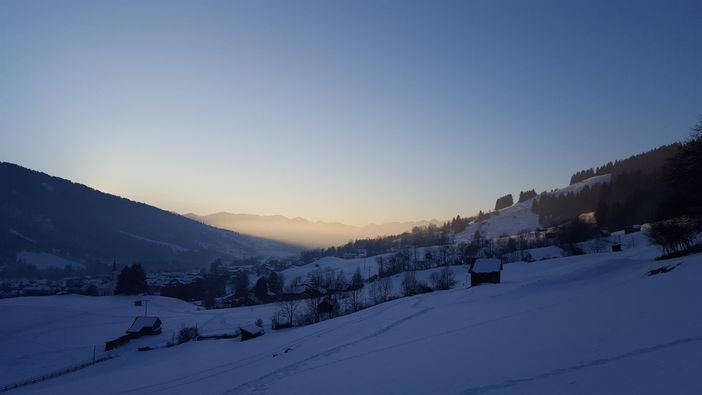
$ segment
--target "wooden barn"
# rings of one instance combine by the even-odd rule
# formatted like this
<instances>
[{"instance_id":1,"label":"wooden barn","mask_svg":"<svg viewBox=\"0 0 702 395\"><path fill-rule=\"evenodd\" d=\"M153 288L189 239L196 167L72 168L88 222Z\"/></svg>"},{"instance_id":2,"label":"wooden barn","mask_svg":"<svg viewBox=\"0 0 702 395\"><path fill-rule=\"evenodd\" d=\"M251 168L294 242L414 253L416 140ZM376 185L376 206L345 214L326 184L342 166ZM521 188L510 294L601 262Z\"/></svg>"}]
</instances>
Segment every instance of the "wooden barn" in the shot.
<instances>
[{"instance_id":1,"label":"wooden barn","mask_svg":"<svg viewBox=\"0 0 702 395\"><path fill-rule=\"evenodd\" d=\"M264 333L263 328L255 325L248 325L250 326L241 327L240 330L241 341L246 341L263 335Z\"/></svg>"},{"instance_id":2,"label":"wooden barn","mask_svg":"<svg viewBox=\"0 0 702 395\"><path fill-rule=\"evenodd\" d=\"M471 286L474 286L485 283L501 283L502 260L494 258L479 258L472 264L470 269L471 279Z\"/></svg>"},{"instance_id":3,"label":"wooden barn","mask_svg":"<svg viewBox=\"0 0 702 395\"><path fill-rule=\"evenodd\" d=\"M104 351L109 351L116 348L126 344L130 341L131 337L131 335L127 334L119 337L113 340L105 342L105 347Z\"/></svg>"},{"instance_id":4,"label":"wooden barn","mask_svg":"<svg viewBox=\"0 0 702 395\"><path fill-rule=\"evenodd\" d=\"M159 317L149 316L140 316L136 317L129 329L125 332L134 338L137 338L144 335L156 335L161 333L161 325L162 323Z\"/></svg>"}]
</instances>

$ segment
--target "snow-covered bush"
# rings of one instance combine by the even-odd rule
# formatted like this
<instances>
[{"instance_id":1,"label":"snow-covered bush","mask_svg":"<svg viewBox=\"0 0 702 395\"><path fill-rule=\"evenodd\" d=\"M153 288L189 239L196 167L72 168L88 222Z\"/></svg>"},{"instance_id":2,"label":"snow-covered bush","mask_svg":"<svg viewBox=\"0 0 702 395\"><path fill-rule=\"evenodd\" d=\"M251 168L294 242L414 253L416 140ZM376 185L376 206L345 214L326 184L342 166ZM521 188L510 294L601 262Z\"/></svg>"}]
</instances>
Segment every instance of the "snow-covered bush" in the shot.
<instances>
[{"instance_id":1,"label":"snow-covered bush","mask_svg":"<svg viewBox=\"0 0 702 395\"><path fill-rule=\"evenodd\" d=\"M177 343L180 344L193 340L197 339L199 335L199 330L197 326L191 327L182 326L178 334Z\"/></svg>"},{"instance_id":2,"label":"snow-covered bush","mask_svg":"<svg viewBox=\"0 0 702 395\"><path fill-rule=\"evenodd\" d=\"M446 290L452 288L455 284L455 273L449 267L445 267L440 270L442 271L432 273L430 277L431 283L433 288L439 290Z\"/></svg>"}]
</instances>

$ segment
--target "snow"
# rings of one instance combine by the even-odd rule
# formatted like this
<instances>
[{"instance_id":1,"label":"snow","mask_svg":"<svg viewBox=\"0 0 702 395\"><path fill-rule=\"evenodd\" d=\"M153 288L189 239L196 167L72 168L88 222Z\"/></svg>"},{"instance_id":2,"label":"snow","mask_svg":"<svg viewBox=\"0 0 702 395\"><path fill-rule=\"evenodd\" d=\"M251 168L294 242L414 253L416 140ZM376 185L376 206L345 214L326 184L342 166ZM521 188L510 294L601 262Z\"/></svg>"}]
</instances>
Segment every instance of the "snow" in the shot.
<instances>
[{"instance_id":1,"label":"snow","mask_svg":"<svg viewBox=\"0 0 702 395\"><path fill-rule=\"evenodd\" d=\"M535 248L522 251L529 254L533 260L540 260L564 257L564 250L557 246L545 246L547 247Z\"/></svg>"},{"instance_id":2,"label":"snow","mask_svg":"<svg viewBox=\"0 0 702 395\"><path fill-rule=\"evenodd\" d=\"M14 229L9 229L8 232L24 240L32 243L36 243L36 241L35 240L28 237L18 231Z\"/></svg>"},{"instance_id":3,"label":"snow","mask_svg":"<svg viewBox=\"0 0 702 395\"><path fill-rule=\"evenodd\" d=\"M115 296L96 297L73 295L0 299L0 317L12 317L12 319L3 319L0 332L0 386L45 373L57 370L91 358L94 346L99 354L104 349L104 342L121 337L133 322L135 317L144 314L144 306L134 306L134 302L143 297ZM202 333L212 334L233 333L240 326L253 324L258 318L268 322L276 310L274 304L221 310L199 310L195 305L173 298L149 296L148 313L162 319L162 334L154 336L143 336L113 351L123 359L142 346L160 346L176 337L181 327L197 325Z\"/></svg>"},{"instance_id":4,"label":"snow","mask_svg":"<svg viewBox=\"0 0 702 395\"><path fill-rule=\"evenodd\" d=\"M21 251L17 253L17 259L22 259L40 269L57 268L62 269L67 266L71 265L76 268L85 268L84 264L64 258L59 256L44 252L38 252Z\"/></svg>"},{"instance_id":5,"label":"snow","mask_svg":"<svg viewBox=\"0 0 702 395\"><path fill-rule=\"evenodd\" d=\"M240 328L243 331L247 332L252 335L260 334L264 332L263 328L255 325L247 325Z\"/></svg>"},{"instance_id":6,"label":"snow","mask_svg":"<svg viewBox=\"0 0 702 395\"><path fill-rule=\"evenodd\" d=\"M481 258L476 260L470 272L479 273L491 273L498 272L502 270L502 265L500 259L490 258Z\"/></svg>"},{"instance_id":7,"label":"snow","mask_svg":"<svg viewBox=\"0 0 702 395\"><path fill-rule=\"evenodd\" d=\"M145 241L159 245L170 248L174 252L181 252L190 251L190 250L177 244L160 241L147 238L123 231L119 231L119 232L132 238L140 240Z\"/></svg>"},{"instance_id":8,"label":"snow","mask_svg":"<svg viewBox=\"0 0 702 395\"><path fill-rule=\"evenodd\" d=\"M455 236L455 241L468 241L472 240L476 231L479 231L485 238L495 238L504 235L512 235L517 234L522 231L530 231L539 228L539 216L531 211L534 198L519 203L517 203L512 206L499 210L497 214L479 223L475 222L471 224L462 232Z\"/></svg>"},{"instance_id":9,"label":"snow","mask_svg":"<svg viewBox=\"0 0 702 395\"><path fill-rule=\"evenodd\" d=\"M577 193L581 191L585 186L591 187L597 184L604 183L609 183L611 180L611 174L603 174L605 175L594 176L579 182L570 185L566 187L553 190L548 193L554 195L559 195L571 193Z\"/></svg>"},{"instance_id":10,"label":"snow","mask_svg":"<svg viewBox=\"0 0 702 395\"><path fill-rule=\"evenodd\" d=\"M308 274L316 270L321 270L343 271L348 280L357 269L359 269L365 280L370 276L377 274L378 272L377 256L363 258L349 259L345 259L333 256L328 256L311 263L304 265L291 267L281 272L288 281L297 277L301 277L304 281Z\"/></svg>"},{"instance_id":11,"label":"snow","mask_svg":"<svg viewBox=\"0 0 702 395\"><path fill-rule=\"evenodd\" d=\"M702 253L661 263L653 259L660 251L642 244L615 254L611 252L504 265L501 283L472 288L464 287L394 300L356 313L308 326L275 331L250 341L222 340L201 341L142 353L133 352L136 343L117 350L121 356L58 378L16 390L18 394L94 393L207 394L286 394L293 390L310 394L401 393L425 394L625 393L702 394L702 290L698 284L702 274ZM133 297L39 297L0 300L0 315L17 317L3 324L0 345L1 383L23 378L17 365L34 374L46 367L41 362L56 349L70 353L68 346L79 339L101 341L110 331L123 330L124 320L134 315ZM164 334L156 337L169 338L167 332L186 320L227 329L270 317L264 313L269 306L201 312L183 302L156 297L148 307L164 321ZM652 276L646 274L653 268L680 263L672 272Z\"/></svg>"}]
</instances>

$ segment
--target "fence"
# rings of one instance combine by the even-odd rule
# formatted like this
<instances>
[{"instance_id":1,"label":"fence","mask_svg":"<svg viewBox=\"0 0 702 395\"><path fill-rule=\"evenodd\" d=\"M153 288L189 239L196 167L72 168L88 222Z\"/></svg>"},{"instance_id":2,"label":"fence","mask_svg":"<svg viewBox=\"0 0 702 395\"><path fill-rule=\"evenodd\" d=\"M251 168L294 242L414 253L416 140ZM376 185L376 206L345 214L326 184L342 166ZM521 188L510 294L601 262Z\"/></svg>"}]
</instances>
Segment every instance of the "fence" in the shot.
<instances>
[{"instance_id":1,"label":"fence","mask_svg":"<svg viewBox=\"0 0 702 395\"><path fill-rule=\"evenodd\" d=\"M89 366L114 358L116 355L109 354L98 357L49 373L31 378L18 382L0 387L0 393L5 392L22 387L44 381L65 375L66 374L83 369Z\"/></svg>"}]
</instances>

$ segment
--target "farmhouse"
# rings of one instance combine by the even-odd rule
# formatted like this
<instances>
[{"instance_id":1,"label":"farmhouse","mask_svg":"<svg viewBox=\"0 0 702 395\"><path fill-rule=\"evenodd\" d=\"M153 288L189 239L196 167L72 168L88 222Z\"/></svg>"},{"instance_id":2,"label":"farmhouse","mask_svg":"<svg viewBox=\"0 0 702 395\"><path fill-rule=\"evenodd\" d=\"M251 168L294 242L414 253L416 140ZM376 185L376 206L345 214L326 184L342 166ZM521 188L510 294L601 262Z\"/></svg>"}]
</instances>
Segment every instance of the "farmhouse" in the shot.
<instances>
[{"instance_id":1,"label":"farmhouse","mask_svg":"<svg viewBox=\"0 0 702 395\"><path fill-rule=\"evenodd\" d=\"M502 263L500 259L492 258L479 258L472 264L470 269L471 279L471 286L475 286L484 283L500 283L501 279Z\"/></svg>"},{"instance_id":2,"label":"farmhouse","mask_svg":"<svg viewBox=\"0 0 702 395\"><path fill-rule=\"evenodd\" d=\"M135 318L132 324L126 333L130 335L134 338L137 338L143 335L156 335L161 333L161 325L162 323L159 317L149 316L140 316Z\"/></svg>"},{"instance_id":3,"label":"farmhouse","mask_svg":"<svg viewBox=\"0 0 702 395\"><path fill-rule=\"evenodd\" d=\"M251 339L261 336L264 334L263 328L255 325L248 325L250 326L241 327L240 329L241 341L245 341Z\"/></svg>"}]
</instances>

